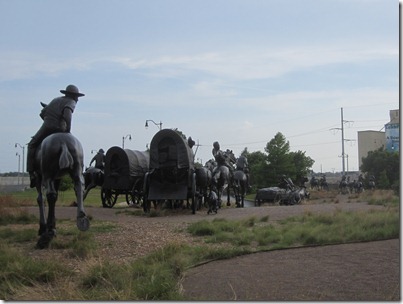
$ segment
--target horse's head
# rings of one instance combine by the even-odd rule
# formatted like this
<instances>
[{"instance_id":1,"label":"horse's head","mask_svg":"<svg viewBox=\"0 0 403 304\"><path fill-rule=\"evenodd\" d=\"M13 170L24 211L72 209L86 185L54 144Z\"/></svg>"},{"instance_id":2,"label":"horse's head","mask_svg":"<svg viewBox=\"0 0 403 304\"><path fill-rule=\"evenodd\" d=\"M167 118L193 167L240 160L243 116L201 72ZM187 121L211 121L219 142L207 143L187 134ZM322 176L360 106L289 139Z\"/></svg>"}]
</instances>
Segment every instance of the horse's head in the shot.
<instances>
[{"instance_id":1,"label":"horse's head","mask_svg":"<svg viewBox=\"0 0 403 304\"><path fill-rule=\"evenodd\" d=\"M225 153L226 156L232 164L236 164L236 158L232 150L227 149Z\"/></svg>"},{"instance_id":2,"label":"horse's head","mask_svg":"<svg viewBox=\"0 0 403 304\"><path fill-rule=\"evenodd\" d=\"M212 172L216 166L216 162L212 159L210 159L210 160L206 162L204 167L211 171Z\"/></svg>"}]
</instances>

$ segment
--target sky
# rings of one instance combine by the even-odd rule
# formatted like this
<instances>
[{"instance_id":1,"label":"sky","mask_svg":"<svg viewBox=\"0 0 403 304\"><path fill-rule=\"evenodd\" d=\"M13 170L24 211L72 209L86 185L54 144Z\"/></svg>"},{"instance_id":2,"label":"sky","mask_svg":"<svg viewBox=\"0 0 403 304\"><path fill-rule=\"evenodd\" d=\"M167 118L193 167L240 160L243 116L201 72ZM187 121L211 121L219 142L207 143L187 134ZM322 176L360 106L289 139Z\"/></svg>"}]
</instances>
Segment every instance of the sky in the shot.
<instances>
[{"instance_id":1,"label":"sky","mask_svg":"<svg viewBox=\"0 0 403 304\"><path fill-rule=\"evenodd\" d=\"M399 0L193 0L86 0L52 1L0 0L0 103L1 109L0 132L0 173L22 170L22 159L27 150L26 145L42 124L40 102L48 103L70 84L76 85L85 96L80 98L73 115L72 132L83 144L86 167L98 149L124 145L128 149L144 151L159 128L176 128L199 143L195 159L203 164L210 159L213 141L219 141L222 149L231 149L237 157L246 147L249 152L264 151L265 146L280 131L290 143L290 151L302 151L315 161L312 169L316 172L337 172L342 170L342 125L344 130L346 162L349 171L358 170L357 132L365 130L381 131L389 120L389 110L399 109ZM156 123L149 122L149 128L145 128L146 119ZM343 108L343 125L340 117Z\"/></svg>"}]
</instances>

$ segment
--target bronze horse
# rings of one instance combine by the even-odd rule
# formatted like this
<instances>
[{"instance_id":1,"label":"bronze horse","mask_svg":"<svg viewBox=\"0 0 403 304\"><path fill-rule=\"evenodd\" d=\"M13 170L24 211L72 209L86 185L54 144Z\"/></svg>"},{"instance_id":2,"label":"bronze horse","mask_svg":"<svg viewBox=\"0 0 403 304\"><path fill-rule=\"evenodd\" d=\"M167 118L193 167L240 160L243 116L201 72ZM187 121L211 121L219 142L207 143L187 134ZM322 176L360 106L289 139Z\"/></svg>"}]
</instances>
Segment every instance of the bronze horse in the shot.
<instances>
[{"instance_id":1,"label":"bronze horse","mask_svg":"<svg viewBox=\"0 0 403 304\"><path fill-rule=\"evenodd\" d=\"M97 186L102 186L104 181L104 171L98 168L94 167L88 167L83 174L84 179L85 183L85 187L84 191L83 200L85 200L90 190L96 187Z\"/></svg>"},{"instance_id":2,"label":"bronze horse","mask_svg":"<svg viewBox=\"0 0 403 304\"><path fill-rule=\"evenodd\" d=\"M230 206L230 185L231 181L230 172L229 168L224 165L221 165L216 169L212 179L212 183L216 188L217 189L218 201L219 207L221 207L221 197L225 189L226 191L227 189L227 206Z\"/></svg>"},{"instance_id":3,"label":"bronze horse","mask_svg":"<svg viewBox=\"0 0 403 304\"><path fill-rule=\"evenodd\" d=\"M212 178L212 174L210 170L206 167L200 167L195 169L196 177L196 194L198 203L197 206L197 210L201 209L204 200L204 204L207 208L209 192L211 184Z\"/></svg>"},{"instance_id":4,"label":"bronze horse","mask_svg":"<svg viewBox=\"0 0 403 304\"><path fill-rule=\"evenodd\" d=\"M217 189L217 193L218 197L219 207L221 207L221 197L225 189L227 193L227 206L231 206L230 199L230 189L232 186L232 178L230 170L226 165L220 165L214 168L212 179L212 185ZM232 151L228 150L224 154L225 158L229 161L226 162L230 165L236 164L236 159Z\"/></svg>"},{"instance_id":5,"label":"bronze horse","mask_svg":"<svg viewBox=\"0 0 403 304\"><path fill-rule=\"evenodd\" d=\"M233 183L232 184L236 201L236 207L244 207L244 198L246 194L247 186L247 177L243 170L236 170L234 173Z\"/></svg>"},{"instance_id":6,"label":"bronze horse","mask_svg":"<svg viewBox=\"0 0 403 304\"><path fill-rule=\"evenodd\" d=\"M58 190L62 176L68 173L74 182L74 188L76 196L77 210L77 226L79 230L84 231L89 229L90 223L84 210L83 201L84 180L82 172L83 168L83 149L81 144L71 133L55 133L45 138L36 152L35 164L36 184L37 194L38 192L37 202L39 206L40 220L40 227L38 233L40 237L37 243L37 248L42 249L48 247L50 242L56 234L55 206L58 196ZM42 193L42 186L45 190L48 207L48 214L46 220L45 209L45 205Z\"/></svg>"}]
</instances>

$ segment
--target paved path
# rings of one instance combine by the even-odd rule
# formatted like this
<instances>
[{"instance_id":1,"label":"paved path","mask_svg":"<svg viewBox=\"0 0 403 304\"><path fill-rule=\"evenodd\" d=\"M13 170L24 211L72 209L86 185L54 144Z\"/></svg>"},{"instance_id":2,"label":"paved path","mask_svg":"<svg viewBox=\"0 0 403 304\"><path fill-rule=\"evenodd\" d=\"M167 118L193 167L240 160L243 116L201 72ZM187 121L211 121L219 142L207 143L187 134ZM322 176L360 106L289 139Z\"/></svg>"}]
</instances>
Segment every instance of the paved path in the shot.
<instances>
[{"instance_id":1,"label":"paved path","mask_svg":"<svg viewBox=\"0 0 403 304\"><path fill-rule=\"evenodd\" d=\"M191 269L186 273L182 283L186 299L225 301L233 300L256 301L294 301L299 300L318 301L400 301L400 244L398 239L382 241L281 250L246 255L227 260L216 261Z\"/></svg>"}]
</instances>

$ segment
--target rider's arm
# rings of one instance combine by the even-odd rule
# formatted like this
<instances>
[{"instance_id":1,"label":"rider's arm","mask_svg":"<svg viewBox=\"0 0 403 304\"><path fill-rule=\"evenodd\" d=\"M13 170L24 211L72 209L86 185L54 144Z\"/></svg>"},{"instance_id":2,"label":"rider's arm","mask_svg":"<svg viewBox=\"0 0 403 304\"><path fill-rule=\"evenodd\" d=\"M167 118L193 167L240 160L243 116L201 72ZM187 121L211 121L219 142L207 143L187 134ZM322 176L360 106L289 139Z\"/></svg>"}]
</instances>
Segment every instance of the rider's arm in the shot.
<instances>
[{"instance_id":1,"label":"rider's arm","mask_svg":"<svg viewBox=\"0 0 403 304\"><path fill-rule=\"evenodd\" d=\"M73 110L68 107L65 107L63 111L63 119L65 120L66 124L66 132L70 132L71 128L72 115L73 111Z\"/></svg>"}]
</instances>

